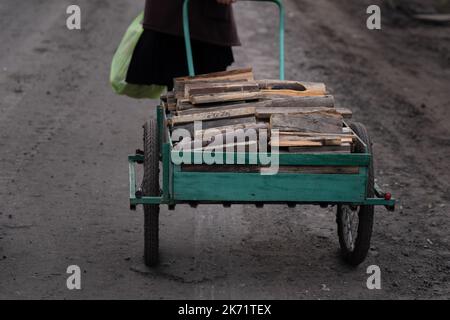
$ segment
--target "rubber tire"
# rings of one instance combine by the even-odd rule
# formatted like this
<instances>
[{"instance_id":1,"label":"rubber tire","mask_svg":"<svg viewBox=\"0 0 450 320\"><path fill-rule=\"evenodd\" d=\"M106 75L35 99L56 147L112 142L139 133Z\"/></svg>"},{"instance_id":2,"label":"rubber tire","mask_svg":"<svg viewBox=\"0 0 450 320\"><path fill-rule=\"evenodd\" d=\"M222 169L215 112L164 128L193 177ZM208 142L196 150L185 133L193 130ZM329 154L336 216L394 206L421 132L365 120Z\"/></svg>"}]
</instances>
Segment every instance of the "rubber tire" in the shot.
<instances>
[{"instance_id":1,"label":"rubber tire","mask_svg":"<svg viewBox=\"0 0 450 320\"><path fill-rule=\"evenodd\" d=\"M356 266L364 261L370 248L374 216L374 205L360 206L358 214L359 220L357 235L355 242L355 246L352 251L348 249L346 244L345 239L342 215L342 207L338 204L336 221L338 228L338 235L342 256L345 262L352 266ZM364 125L356 122L349 125L352 129L368 147L370 155L372 153L372 145L370 137ZM367 197L374 197L374 173L373 156L369 166L368 181L366 188L367 192ZM354 146L353 153L365 153L366 151L363 144L358 141Z\"/></svg>"},{"instance_id":2,"label":"rubber tire","mask_svg":"<svg viewBox=\"0 0 450 320\"><path fill-rule=\"evenodd\" d=\"M155 120L152 119L144 125L144 167L143 192L145 196L160 196L159 179L159 148L158 129ZM159 205L144 205L144 261L147 266L151 267L158 264L159 252Z\"/></svg>"}]
</instances>

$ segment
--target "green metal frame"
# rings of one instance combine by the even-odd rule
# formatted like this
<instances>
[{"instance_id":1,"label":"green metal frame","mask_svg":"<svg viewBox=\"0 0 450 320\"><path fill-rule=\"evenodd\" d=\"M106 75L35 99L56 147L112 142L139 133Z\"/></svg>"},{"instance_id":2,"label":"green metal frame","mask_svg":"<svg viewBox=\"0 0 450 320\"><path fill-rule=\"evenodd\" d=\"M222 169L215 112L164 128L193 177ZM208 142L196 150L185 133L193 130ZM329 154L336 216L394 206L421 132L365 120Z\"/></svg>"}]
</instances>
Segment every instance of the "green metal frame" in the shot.
<instances>
[{"instance_id":1,"label":"green metal frame","mask_svg":"<svg viewBox=\"0 0 450 320\"><path fill-rule=\"evenodd\" d=\"M361 154L295 154L291 153L279 154L279 165L317 166L358 166L360 171L356 174L317 174L295 173L279 173L275 175L262 175L258 173L190 172L183 172L179 164L174 164L171 156L179 151L174 151L166 125L167 121L166 115L162 107L157 108L157 122L161 149L162 175L162 192L160 196L141 196L137 193L135 167L136 163L143 163L144 155L132 155L128 156L130 184L130 204L132 208L139 204L162 204L173 205L181 203L288 203L313 204L340 204L363 205L382 205L393 211L395 204L395 199L385 200L383 191L376 185L376 196L372 198L366 198L366 187L368 176L368 169L371 159L371 155L367 153ZM244 164L249 164L250 159L258 154L243 153ZM240 154L224 152L215 156L236 157ZM197 152L190 152L189 157L193 160Z\"/></svg>"},{"instance_id":2,"label":"green metal frame","mask_svg":"<svg viewBox=\"0 0 450 320\"><path fill-rule=\"evenodd\" d=\"M281 0L244 0L249 1L270 2L274 3L278 6L279 10L279 74L280 80L284 80L285 78L284 55L285 57L284 42L284 35L285 15L285 11L284 6ZM192 50L190 33L189 12L189 0L184 0L183 7L183 27L184 35L189 76L195 76L195 70L194 66Z\"/></svg>"}]
</instances>

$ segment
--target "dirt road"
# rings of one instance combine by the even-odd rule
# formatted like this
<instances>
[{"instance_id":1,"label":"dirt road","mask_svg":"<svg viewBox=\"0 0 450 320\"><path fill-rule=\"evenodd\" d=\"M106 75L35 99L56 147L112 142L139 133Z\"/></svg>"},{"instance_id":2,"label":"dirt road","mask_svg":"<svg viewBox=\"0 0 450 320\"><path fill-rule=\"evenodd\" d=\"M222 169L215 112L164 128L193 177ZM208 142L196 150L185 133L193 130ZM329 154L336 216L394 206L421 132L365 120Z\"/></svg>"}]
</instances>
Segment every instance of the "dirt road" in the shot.
<instances>
[{"instance_id":1,"label":"dirt road","mask_svg":"<svg viewBox=\"0 0 450 320\"><path fill-rule=\"evenodd\" d=\"M450 27L419 24L383 11L382 31L368 31L365 26L367 1L355 1L297 0L287 1L287 78L326 82L339 104L353 109L355 119L366 124L373 136L378 181L401 201L395 214L377 208L372 248L366 261L357 269L348 268L340 261L333 209L302 207L269 206L262 209L237 205L228 210L218 206L179 207L174 211L161 210L161 265L155 270L147 270L142 263L142 211L129 212L127 201L128 178L126 156L141 145L141 124L153 114L154 101L137 101L113 95L107 82L111 57L125 28L142 7L141 1L77 0L82 10L82 31L70 31L65 28L66 7L73 2L54 0L33 2L2 0L0 7L0 298L65 298L70 299L125 298L166 299L170 298L251 299L450 298L450 252L449 243L450 131ZM277 20L275 8L268 4L239 4L235 5L244 47L235 50L237 65L254 67L258 77L276 77L276 39L273 27ZM66 287L66 267L74 263L83 269L82 290L69 291ZM382 273L382 290L367 290L366 285L366 267L373 264L380 266Z\"/></svg>"}]
</instances>

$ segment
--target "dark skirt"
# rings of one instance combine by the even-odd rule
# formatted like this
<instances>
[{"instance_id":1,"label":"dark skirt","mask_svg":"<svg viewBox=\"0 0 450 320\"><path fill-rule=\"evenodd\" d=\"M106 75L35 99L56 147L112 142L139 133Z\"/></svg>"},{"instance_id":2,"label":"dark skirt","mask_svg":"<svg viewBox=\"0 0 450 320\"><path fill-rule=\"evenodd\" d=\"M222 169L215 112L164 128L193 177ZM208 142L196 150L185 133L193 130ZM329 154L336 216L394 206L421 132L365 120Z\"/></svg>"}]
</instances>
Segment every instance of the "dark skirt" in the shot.
<instances>
[{"instance_id":1,"label":"dark skirt","mask_svg":"<svg viewBox=\"0 0 450 320\"><path fill-rule=\"evenodd\" d=\"M188 70L184 38L145 29L138 42L134 51L127 74L127 83L134 84L147 85L154 84L167 86L170 91L173 87L173 78L188 75ZM223 71L234 62L232 48L227 46L221 46L195 40L192 40L192 49L194 61L194 66L196 74L201 74L213 72Z\"/></svg>"}]
</instances>

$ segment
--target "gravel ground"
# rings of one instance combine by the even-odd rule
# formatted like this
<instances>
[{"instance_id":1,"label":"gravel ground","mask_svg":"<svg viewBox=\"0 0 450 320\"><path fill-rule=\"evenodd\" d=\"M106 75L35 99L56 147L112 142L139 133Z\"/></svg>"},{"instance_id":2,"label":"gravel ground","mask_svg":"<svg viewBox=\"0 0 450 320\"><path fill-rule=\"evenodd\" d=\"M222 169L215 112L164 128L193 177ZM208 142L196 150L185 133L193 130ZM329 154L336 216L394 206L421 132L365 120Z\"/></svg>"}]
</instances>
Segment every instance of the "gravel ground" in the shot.
<instances>
[{"instance_id":1,"label":"gravel ground","mask_svg":"<svg viewBox=\"0 0 450 320\"><path fill-rule=\"evenodd\" d=\"M348 268L339 258L334 211L305 205L290 210L285 206L267 206L262 209L237 204L228 210L218 206L178 206L175 211L161 210L161 265L153 270L145 269L142 260L142 211L129 212L127 200L128 177L126 156L141 145L141 126L147 117L153 117L156 101L138 101L113 95L107 82L111 57L125 28L142 7L139 1L77 1L82 10L82 31L70 31L65 28L67 1L48 0L32 2L3 0L0 4L0 190L0 298L77 299L120 298L171 299L177 298L234 299L386 299L429 298L446 299L450 298L449 197L450 44L449 26L426 25L403 17L384 6L382 30L370 31L365 28L366 7L376 1L293 0L285 1L287 8L287 78L325 82L339 105L352 108L355 119L366 124L373 137L378 183L399 198L398 210L393 214L377 207L371 252L359 269ZM238 3L236 9L243 46L235 50L237 66L253 66L258 77L277 77L275 25L277 21L275 8L269 4ZM69 291L66 287L66 267L73 263L82 268L82 291ZM380 266L382 273L382 290L366 289L366 267L373 264Z\"/></svg>"}]
</instances>

